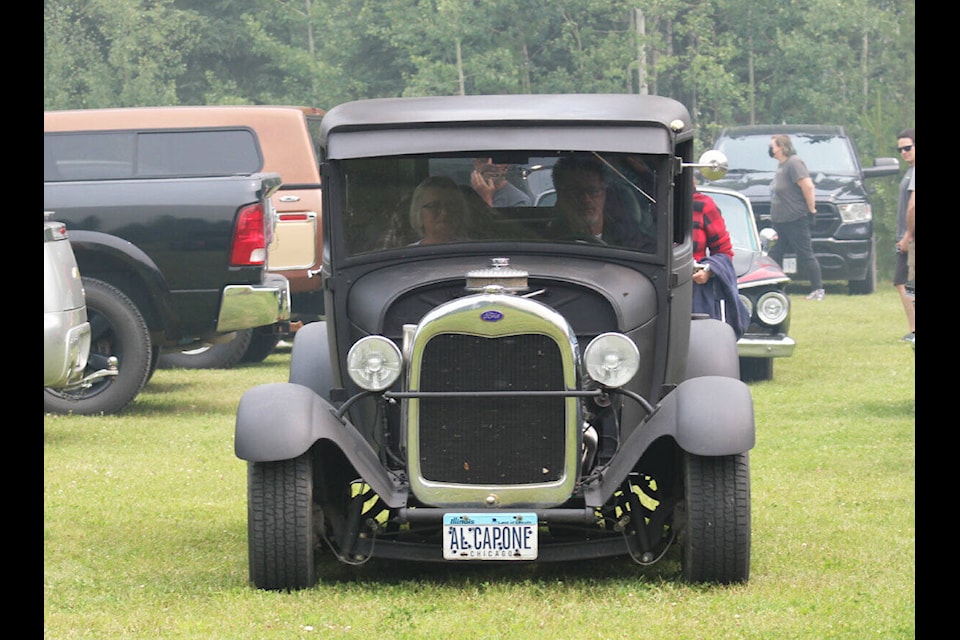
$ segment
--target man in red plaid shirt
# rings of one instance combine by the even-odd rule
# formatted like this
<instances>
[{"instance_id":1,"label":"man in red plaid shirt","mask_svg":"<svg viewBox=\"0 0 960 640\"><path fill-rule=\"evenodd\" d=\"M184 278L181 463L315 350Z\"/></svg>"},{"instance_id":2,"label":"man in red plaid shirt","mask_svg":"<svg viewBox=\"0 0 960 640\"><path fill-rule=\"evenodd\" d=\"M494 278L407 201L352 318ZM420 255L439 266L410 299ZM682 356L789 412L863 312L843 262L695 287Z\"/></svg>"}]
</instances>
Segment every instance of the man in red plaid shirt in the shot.
<instances>
[{"instance_id":1,"label":"man in red plaid shirt","mask_svg":"<svg viewBox=\"0 0 960 640\"><path fill-rule=\"evenodd\" d=\"M731 325L737 338L741 337L749 323L749 313L738 295L737 278L732 262L734 253L731 240L720 212L712 198L693 189L693 217L692 238L694 258L697 264L692 279L695 284L693 294L693 313L705 313L714 318L722 320Z\"/></svg>"},{"instance_id":2,"label":"man in red plaid shirt","mask_svg":"<svg viewBox=\"0 0 960 640\"><path fill-rule=\"evenodd\" d=\"M706 257L708 248L711 254L726 254L732 259L734 254L731 241L723 219L719 210L712 198L695 190L693 196L694 206L692 236L694 258L698 263Z\"/></svg>"}]
</instances>

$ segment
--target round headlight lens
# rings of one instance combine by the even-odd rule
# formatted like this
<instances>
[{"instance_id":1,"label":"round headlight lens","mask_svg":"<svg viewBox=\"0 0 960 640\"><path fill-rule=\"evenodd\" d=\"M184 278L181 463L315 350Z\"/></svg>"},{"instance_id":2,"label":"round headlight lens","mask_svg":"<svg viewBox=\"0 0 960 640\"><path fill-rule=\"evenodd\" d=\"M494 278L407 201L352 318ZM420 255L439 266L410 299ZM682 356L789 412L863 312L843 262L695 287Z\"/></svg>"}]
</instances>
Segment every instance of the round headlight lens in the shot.
<instances>
[{"instance_id":1,"label":"round headlight lens","mask_svg":"<svg viewBox=\"0 0 960 640\"><path fill-rule=\"evenodd\" d=\"M349 376L362 389L373 391L381 391L390 387L398 378L401 372L402 360L400 349L390 340L381 336L367 336L356 342L348 352L347 361Z\"/></svg>"},{"instance_id":2,"label":"round headlight lens","mask_svg":"<svg viewBox=\"0 0 960 640\"><path fill-rule=\"evenodd\" d=\"M759 298L757 305L757 314L759 319L764 323L772 326L780 324L786 319L789 312L789 301L785 295L778 291L772 291L764 294Z\"/></svg>"},{"instance_id":3,"label":"round headlight lens","mask_svg":"<svg viewBox=\"0 0 960 640\"><path fill-rule=\"evenodd\" d=\"M626 336L618 333L606 333L597 336L588 344L584 352L584 362L587 372L591 379L607 387L619 387L625 384L635 376L639 368L639 351L635 343Z\"/></svg>"}]
</instances>

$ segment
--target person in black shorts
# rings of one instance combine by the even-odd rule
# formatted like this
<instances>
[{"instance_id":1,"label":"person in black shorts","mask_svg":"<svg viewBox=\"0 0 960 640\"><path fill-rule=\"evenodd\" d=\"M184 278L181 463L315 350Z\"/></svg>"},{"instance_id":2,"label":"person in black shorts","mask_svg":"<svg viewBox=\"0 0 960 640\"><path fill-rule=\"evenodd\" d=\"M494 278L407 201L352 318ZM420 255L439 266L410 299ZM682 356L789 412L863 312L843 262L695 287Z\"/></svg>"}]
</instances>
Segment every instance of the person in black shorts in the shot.
<instances>
[{"instance_id":1,"label":"person in black shorts","mask_svg":"<svg viewBox=\"0 0 960 640\"><path fill-rule=\"evenodd\" d=\"M908 165L899 186L896 256L896 263L894 272L893 283L899 293L907 319L909 331L901 340L909 342L915 342L915 307L913 299L909 294L906 288L909 277L909 263L908 249L913 237L909 232L907 216L908 206L913 190L915 171L915 130L911 128L900 132L897 138L897 148L902 158Z\"/></svg>"}]
</instances>

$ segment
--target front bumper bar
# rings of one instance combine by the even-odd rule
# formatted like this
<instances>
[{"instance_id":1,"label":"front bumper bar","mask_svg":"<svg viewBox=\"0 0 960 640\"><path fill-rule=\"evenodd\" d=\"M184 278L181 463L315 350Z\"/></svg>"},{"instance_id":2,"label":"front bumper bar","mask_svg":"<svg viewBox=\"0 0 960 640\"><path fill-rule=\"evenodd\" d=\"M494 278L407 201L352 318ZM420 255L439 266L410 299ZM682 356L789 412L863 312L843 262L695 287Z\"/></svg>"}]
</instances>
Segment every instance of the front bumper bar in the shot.
<instances>
[{"instance_id":1,"label":"front bumper bar","mask_svg":"<svg viewBox=\"0 0 960 640\"><path fill-rule=\"evenodd\" d=\"M787 336L763 337L757 337L743 336L737 343L738 357L761 358L784 357L791 356L796 345L795 340Z\"/></svg>"}]
</instances>

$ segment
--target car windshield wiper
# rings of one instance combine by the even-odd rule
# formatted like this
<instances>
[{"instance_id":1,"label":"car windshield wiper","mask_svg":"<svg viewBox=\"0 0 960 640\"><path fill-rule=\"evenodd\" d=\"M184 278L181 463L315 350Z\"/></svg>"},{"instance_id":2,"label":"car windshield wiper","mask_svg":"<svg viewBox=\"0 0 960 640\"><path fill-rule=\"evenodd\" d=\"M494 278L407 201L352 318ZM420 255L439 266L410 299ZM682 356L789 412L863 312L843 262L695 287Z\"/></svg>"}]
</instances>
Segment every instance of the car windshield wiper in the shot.
<instances>
[{"instance_id":1,"label":"car windshield wiper","mask_svg":"<svg viewBox=\"0 0 960 640\"><path fill-rule=\"evenodd\" d=\"M641 187L637 185L612 164L603 157L603 156L596 152L592 152L595 157L599 159L602 163L619 177L641 194L646 197L651 204L655 204L656 200L650 195L644 191Z\"/></svg>"}]
</instances>

